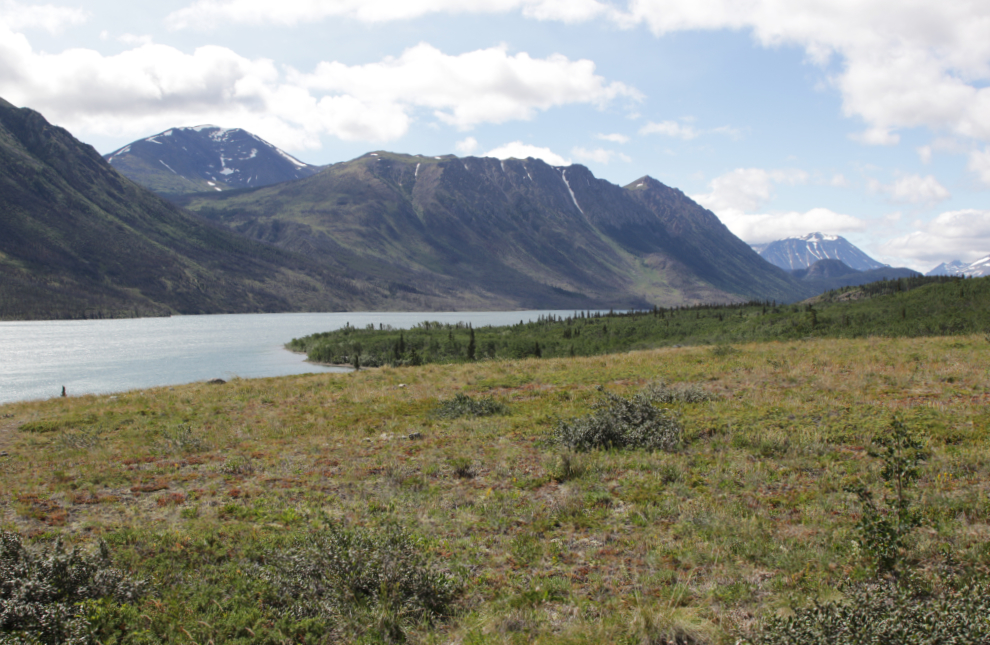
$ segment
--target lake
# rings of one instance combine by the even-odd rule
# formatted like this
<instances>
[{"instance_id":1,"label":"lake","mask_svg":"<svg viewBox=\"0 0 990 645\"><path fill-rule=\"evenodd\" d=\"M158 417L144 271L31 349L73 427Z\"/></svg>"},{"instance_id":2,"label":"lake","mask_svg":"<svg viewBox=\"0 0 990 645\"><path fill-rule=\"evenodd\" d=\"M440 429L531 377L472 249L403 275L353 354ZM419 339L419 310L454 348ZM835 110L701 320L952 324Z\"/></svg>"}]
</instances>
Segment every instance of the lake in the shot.
<instances>
[{"instance_id":1,"label":"lake","mask_svg":"<svg viewBox=\"0 0 990 645\"><path fill-rule=\"evenodd\" d=\"M304 356L283 349L291 339L346 326L363 327L369 324L407 328L426 320L452 323L469 322L475 326L512 324L536 319L541 315L570 316L572 311L480 312L379 312L211 315L112 320L0 322L0 403L58 397L64 385L69 395L101 394L214 379L266 377L317 372L346 372L350 369L306 364Z\"/></svg>"}]
</instances>

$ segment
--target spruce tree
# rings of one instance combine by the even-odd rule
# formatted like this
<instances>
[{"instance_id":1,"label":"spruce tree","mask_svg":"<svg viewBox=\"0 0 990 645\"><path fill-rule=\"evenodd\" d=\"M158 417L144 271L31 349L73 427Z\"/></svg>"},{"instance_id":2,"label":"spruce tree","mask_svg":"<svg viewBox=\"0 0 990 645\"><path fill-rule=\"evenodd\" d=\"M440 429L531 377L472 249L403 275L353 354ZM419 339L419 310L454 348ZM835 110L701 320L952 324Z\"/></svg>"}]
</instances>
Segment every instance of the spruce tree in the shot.
<instances>
[{"instance_id":1,"label":"spruce tree","mask_svg":"<svg viewBox=\"0 0 990 645\"><path fill-rule=\"evenodd\" d=\"M474 361L476 352L476 343L475 334L472 326L470 329L470 333L469 342L467 348L467 359L470 361Z\"/></svg>"}]
</instances>

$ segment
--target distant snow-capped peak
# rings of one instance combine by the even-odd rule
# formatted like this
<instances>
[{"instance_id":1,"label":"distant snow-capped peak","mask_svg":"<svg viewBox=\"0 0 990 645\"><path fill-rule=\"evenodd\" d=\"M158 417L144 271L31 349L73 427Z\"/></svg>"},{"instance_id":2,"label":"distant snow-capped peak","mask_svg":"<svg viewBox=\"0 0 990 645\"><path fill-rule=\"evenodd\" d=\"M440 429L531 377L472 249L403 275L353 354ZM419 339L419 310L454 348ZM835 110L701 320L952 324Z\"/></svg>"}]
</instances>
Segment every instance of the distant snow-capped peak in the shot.
<instances>
[{"instance_id":1,"label":"distant snow-capped peak","mask_svg":"<svg viewBox=\"0 0 990 645\"><path fill-rule=\"evenodd\" d=\"M925 275L932 276L942 275L955 276L966 276L981 277L990 276L990 254L969 264L956 260L941 264L930 271Z\"/></svg>"},{"instance_id":2,"label":"distant snow-capped peak","mask_svg":"<svg viewBox=\"0 0 990 645\"><path fill-rule=\"evenodd\" d=\"M788 271L806 269L819 260L838 260L858 271L865 271L888 266L875 260L841 236L824 234L820 232L816 232L803 235L790 237L754 247L763 258L773 264Z\"/></svg>"}]
</instances>

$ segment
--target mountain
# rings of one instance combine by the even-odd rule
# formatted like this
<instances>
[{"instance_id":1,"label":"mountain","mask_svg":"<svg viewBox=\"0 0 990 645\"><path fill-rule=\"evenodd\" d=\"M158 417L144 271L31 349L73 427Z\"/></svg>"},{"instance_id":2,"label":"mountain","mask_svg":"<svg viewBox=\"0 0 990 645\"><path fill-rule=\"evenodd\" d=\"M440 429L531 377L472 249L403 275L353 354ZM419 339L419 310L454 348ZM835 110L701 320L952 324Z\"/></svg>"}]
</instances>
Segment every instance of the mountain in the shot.
<instances>
[{"instance_id":1,"label":"mountain","mask_svg":"<svg viewBox=\"0 0 990 645\"><path fill-rule=\"evenodd\" d=\"M871 258L841 236L827 235L817 232L802 236L792 237L753 247L767 261L788 271L808 268L817 261L826 259L839 260L852 269L859 271L866 271L887 266Z\"/></svg>"},{"instance_id":2,"label":"mountain","mask_svg":"<svg viewBox=\"0 0 990 645\"><path fill-rule=\"evenodd\" d=\"M227 229L208 224L118 174L91 146L80 143L64 129L50 125L37 111L15 107L0 98L0 319L65 318L238 312L321 311L380 307L386 301L398 308L448 307L454 302L444 298L406 297L416 289L403 280L366 279L278 248L252 241Z\"/></svg>"},{"instance_id":3,"label":"mountain","mask_svg":"<svg viewBox=\"0 0 990 645\"><path fill-rule=\"evenodd\" d=\"M799 279L818 294L827 291L844 287L859 286L883 280L891 280L901 278L908 278L920 276L919 272L910 269L885 266L881 268L864 271L858 271L837 260L826 259L817 261L806 269L798 269L791 272L792 276Z\"/></svg>"},{"instance_id":4,"label":"mountain","mask_svg":"<svg viewBox=\"0 0 990 645\"><path fill-rule=\"evenodd\" d=\"M680 192L646 176L624 188L596 178L584 166L553 167L540 160L409 156L379 151L329 167L313 177L264 188L187 196L178 201L210 221L221 223L249 237L316 258L330 257L354 271L398 270L413 283L514 302L516 307L636 307L767 298L785 301L803 298L808 288L763 260L710 213Z\"/></svg>"},{"instance_id":5,"label":"mountain","mask_svg":"<svg viewBox=\"0 0 990 645\"><path fill-rule=\"evenodd\" d=\"M964 276L983 277L990 276L990 254L968 265L958 260L941 264L924 275L931 276L946 275L953 276Z\"/></svg>"},{"instance_id":6,"label":"mountain","mask_svg":"<svg viewBox=\"0 0 990 645\"><path fill-rule=\"evenodd\" d=\"M119 172L139 184L165 197L190 193L262 186L308 177L319 171L320 167L307 165L255 135L241 129L226 129L210 125L184 128L174 128L127 145L105 156L109 163Z\"/></svg>"}]
</instances>

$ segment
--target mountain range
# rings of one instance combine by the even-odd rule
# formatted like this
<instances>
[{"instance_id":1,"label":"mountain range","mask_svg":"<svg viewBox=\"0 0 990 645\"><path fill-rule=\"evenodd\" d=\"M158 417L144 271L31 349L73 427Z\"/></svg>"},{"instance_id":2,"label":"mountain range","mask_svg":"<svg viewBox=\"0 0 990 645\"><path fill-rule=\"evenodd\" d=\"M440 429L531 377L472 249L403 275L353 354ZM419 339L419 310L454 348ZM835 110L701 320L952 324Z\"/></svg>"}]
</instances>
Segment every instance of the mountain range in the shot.
<instances>
[{"instance_id":1,"label":"mountain range","mask_svg":"<svg viewBox=\"0 0 990 645\"><path fill-rule=\"evenodd\" d=\"M220 191L238 188L264 186L311 176L319 171L319 167L306 164L255 135L241 129L227 129L210 125L193 127L173 128L127 145L105 156L108 162L121 174L165 197L205 191Z\"/></svg>"},{"instance_id":2,"label":"mountain range","mask_svg":"<svg viewBox=\"0 0 990 645\"><path fill-rule=\"evenodd\" d=\"M584 166L554 167L540 160L410 156L377 151L348 162L334 164L313 177L257 189L190 196L177 202L206 218L252 238L316 258L330 257L355 271L360 267L398 270L416 281L515 302L518 307L537 307L552 300L567 308L585 302L620 307L737 301L755 298L794 300L804 295L801 287L784 272L763 261L712 214L678 191L646 176L623 188L597 178Z\"/></svg>"},{"instance_id":3,"label":"mountain range","mask_svg":"<svg viewBox=\"0 0 990 645\"><path fill-rule=\"evenodd\" d=\"M807 269L813 264L821 260L839 260L848 267L857 271L868 271L888 266L875 260L841 236L833 235L826 235L816 232L801 236L795 236L752 247L766 260L787 271Z\"/></svg>"},{"instance_id":4,"label":"mountain range","mask_svg":"<svg viewBox=\"0 0 990 645\"><path fill-rule=\"evenodd\" d=\"M771 264L731 233L714 215L677 190L647 176L622 187L595 177L582 165L552 166L540 160L404 155L380 151L322 168L306 165L247 132L214 127L176 128L135 142L104 157L34 111L0 103L0 319L267 311L641 308L750 300L796 301L851 280L848 267L823 268L795 276Z\"/></svg>"}]
</instances>

